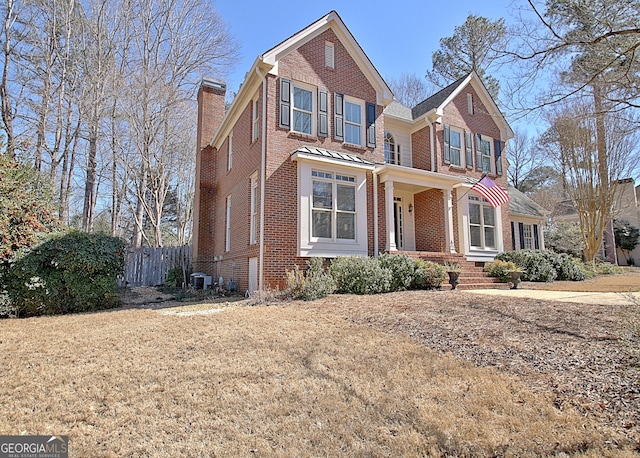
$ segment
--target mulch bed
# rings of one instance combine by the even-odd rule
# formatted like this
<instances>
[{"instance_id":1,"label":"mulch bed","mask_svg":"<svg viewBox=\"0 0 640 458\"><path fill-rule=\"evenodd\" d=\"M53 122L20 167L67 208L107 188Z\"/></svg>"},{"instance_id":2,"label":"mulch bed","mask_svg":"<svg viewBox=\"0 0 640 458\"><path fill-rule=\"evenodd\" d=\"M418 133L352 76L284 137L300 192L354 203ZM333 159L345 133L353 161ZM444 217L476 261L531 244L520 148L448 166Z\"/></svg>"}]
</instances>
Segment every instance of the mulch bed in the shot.
<instances>
[{"instance_id":1,"label":"mulch bed","mask_svg":"<svg viewBox=\"0 0 640 458\"><path fill-rule=\"evenodd\" d=\"M550 395L558 410L570 406L600 422L604 428L611 429L620 440L628 439L634 442L640 452L640 361L637 354L621 339L622 325L628 307L577 304L529 299L513 299L494 296L481 296L461 291L443 291L433 292L413 291L374 296L336 295L312 302L293 302L289 306L318 308L357 323L365 323L390 332L407 334L421 341L430 348L453 354L478 366L491 367L519 378L535 391Z\"/></svg>"}]
</instances>

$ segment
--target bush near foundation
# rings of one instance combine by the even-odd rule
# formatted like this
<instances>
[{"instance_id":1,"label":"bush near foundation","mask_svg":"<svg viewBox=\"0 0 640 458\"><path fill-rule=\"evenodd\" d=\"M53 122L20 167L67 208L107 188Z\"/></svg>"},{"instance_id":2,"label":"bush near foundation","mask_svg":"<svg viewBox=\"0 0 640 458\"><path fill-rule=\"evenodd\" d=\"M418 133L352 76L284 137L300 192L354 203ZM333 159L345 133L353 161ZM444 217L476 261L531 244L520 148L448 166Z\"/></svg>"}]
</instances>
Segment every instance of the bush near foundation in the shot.
<instances>
[{"instance_id":1,"label":"bush near foundation","mask_svg":"<svg viewBox=\"0 0 640 458\"><path fill-rule=\"evenodd\" d=\"M76 232L54 236L44 242L18 254L4 271L2 275L9 303L9 307L3 307L5 314L19 317L87 312L116 307L120 304L116 282L117 276L123 272L125 264L125 245L120 239L102 234L90 234Z\"/></svg>"},{"instance_id":2,"label":"bush near foundation","mask_svg":"<svg viewBox=\"0 0 640 458\"><path fill-rule=\"evenodd\" d=\"M565 253L557 253L550 250L519 250L517 251L504 252L496 255L496 260L515 263L520 268L524 270L522 277L524 281L545 282L550 282L556 280L562 280L581 281L587 278L587 271L581 261L572 257Z\"/></svg>"}]
</instances>

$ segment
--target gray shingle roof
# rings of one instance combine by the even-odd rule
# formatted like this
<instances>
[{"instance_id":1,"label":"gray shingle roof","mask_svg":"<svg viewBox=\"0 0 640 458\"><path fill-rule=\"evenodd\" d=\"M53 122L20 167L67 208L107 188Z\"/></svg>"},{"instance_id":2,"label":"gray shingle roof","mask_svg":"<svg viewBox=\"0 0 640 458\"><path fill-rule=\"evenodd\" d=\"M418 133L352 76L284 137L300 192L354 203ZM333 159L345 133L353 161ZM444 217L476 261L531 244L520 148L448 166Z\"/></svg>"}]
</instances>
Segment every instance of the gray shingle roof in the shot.
<instances>
[{"instance_id":1,"label":"gray shingle roof","mask_svg":"<svg viewBox=\"0 0 640 458\"><path fill-rule=\"evenodd\" d=\"M441 105L460 85L469 75L465 75L465 76L457 80L433 95L421 102L412 109L412 118L415 119L423 115L433 109Z\"/></svg>"},{"instance_id":2,"label":"gray shingle roof","mask_svg":"<svg viewBox=\"0 0 640 458\"><path fill-rule=\"evenodd\" d=\"M543 218L548 211L514 187L509 185L508 192L510 198L509 203L510 212L519 215Z\"/></svg>"},{"instance_id":3,"label":"gray shingle roof","mask_svg":"<svg viewBox=\"0 0 640 458\"><path fill-rule=\"evenodd\" d=\"M396 101L395 101L390 104L384 109L384 114L404 119L411 121L413 120L411 107L409 108Z\"/></svg>"},{"instance_id":4,"label":"gray shingle roof","mask_svg":"<svg viewBox=\"0 0 640 458\"><path fill-rule=\"evenodd\" d=\"M368 165L374 165L375 163L350 154L342 153L321 148L307 146L303 146L295 150L294 153L305 153L335 159Z\"/></svg>"}]
</instances>

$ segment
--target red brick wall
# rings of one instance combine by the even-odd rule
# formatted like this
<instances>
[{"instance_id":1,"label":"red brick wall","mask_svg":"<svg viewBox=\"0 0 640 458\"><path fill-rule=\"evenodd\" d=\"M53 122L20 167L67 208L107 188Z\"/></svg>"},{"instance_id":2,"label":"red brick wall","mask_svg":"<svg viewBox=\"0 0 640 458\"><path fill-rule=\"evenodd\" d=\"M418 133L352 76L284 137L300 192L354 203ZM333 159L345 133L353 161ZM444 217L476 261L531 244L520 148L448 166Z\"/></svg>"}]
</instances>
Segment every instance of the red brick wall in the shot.
<instances>
[{"instance_id":1,"label":"red brick wall","mask_svg":"<svg viewBox=\"0 0 640 458\"><path fill-rule=\"evenodd\" d=\"M430 150L431 152L430 139L430 129L427 127L418 131L411 136L412 148L412 155L413 167L424 170L431 170L431 157Z\"/></svg>"},{"instance_id":2,"label":"red brick wall","mask_svg":"<svg viewBox=\"0 0 640 458\"><path fill-rule=\"evenodd\" d=\"M209 143L210 143L221 123L225 113L225 99L226 87L214 87L203 82L199 90L197 98L198 102L198 115L196 151L199 151Z\"/></svg>"},{"instance_id":3,"label":"red brick wall","mask_svg":"<svg viewBox=\"0 0 640 458\"><path fill-rule=\"evenodd\" d=\"M442 191L438 189L431 189L414 195L414 210L416 229L416 250L421 251L443 252L446 251L445 236L445 225L444 202Z\"/></svg>"}]
</instances>

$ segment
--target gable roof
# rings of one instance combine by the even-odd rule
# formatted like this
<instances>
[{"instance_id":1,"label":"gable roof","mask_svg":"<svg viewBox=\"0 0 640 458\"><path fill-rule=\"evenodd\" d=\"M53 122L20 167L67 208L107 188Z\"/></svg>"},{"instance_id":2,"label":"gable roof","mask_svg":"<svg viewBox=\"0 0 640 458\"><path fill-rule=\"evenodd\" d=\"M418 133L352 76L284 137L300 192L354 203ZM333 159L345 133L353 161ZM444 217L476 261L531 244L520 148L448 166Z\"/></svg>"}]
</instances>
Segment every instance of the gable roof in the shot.
<instances>
[{"instance_id":1,"label":"gable roof","mask_svg":"<svg viewBox=\"0 0 640 458\"><path fill-rule=\"evenodd\" d=\"M516 188L510 185L508 188L508 193L510 198L509 203L509 209L511 214L520 216L540 218L544 218L549 212L544 208L528 197Z\"/></svg>"},{"instance_id":2,"label":"gable roof","mask_svg":"<svg viewBox=\"0 0 640 458\"><path fill-rule=\"evenodd\" d=\"M435 110L443 105L450 97L462 84L469 76L468 74L452 83L423 101L421 102L412 109L412 115L413 119L416 119L432 110Z\"/></svg>"},{"instance_id":3,"label":"gable roof","mask_svg":"<svg viewBox=\"0 0 640 458\"><path fill-rule=\"evenodd\" d=\"M471 72L465 76L460 78L434 94L410 109L396 102L388 106L385 110L385 114L398 118L408 120L414 122L419 119L426 118L430 122L442 122L442 117L444 113L444 108L468 86L473 87L483 103L495 120L500 130L502 139L506 140L514 137L514 133L493 99L488 92L481 80L475 72ZM407 116L407 110L410 110L410 117Z\"/></svg>"},{"instance_id":4,"label":"gable roof","mask_svg":"<svg viewBox=\"0 0 640 458\"><path fill-rule=\"evenodd\" d=\"M328 29L332 29L350 55L358 65L369 82L375 88L378 98L377 103L385 106L393 101L393 95L391 90L379 73L336 11L332 11L262 54L258 59L271 66L270 73L277 75L277 62L289 53L318 36Z\"/></svg>"}]
</instances>

